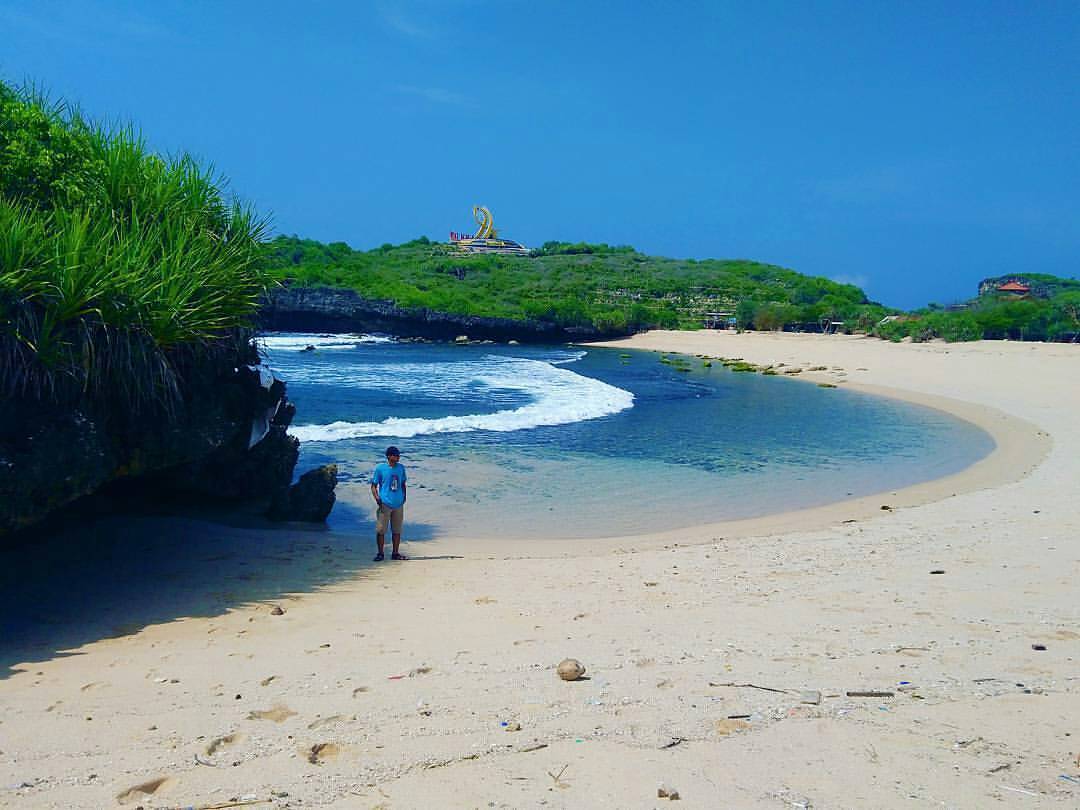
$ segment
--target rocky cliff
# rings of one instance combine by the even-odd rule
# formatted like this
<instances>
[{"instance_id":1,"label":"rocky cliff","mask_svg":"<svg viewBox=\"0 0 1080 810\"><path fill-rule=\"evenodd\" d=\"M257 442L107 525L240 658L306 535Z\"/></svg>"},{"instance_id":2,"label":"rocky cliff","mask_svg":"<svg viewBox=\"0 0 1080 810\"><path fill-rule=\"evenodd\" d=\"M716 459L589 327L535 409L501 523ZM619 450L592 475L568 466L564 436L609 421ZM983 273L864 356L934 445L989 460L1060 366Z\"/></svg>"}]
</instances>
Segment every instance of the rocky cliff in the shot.
<instances>
[{"instance_id":1,"label":"rocky cliff","mask_svg":"<svg viewBox=\"0 0 1080 810\"><path fill-rule=\"evenodd\" d=\"M185 377L180 400L167 409L128 414L105 402L46 403L38 400L8 401L0 404L0 537L30 527L58 510L107 486L114 489L136 484L143 495L171 500L181 497L243 502L267 510L279 519L304 519L330 511L337 470L325 469L320 479L322 487L313 497L310 483L297 495L289 487L298 454L299 440L286 434L295 409L286 396L286 385L261 366L256 350L246 343L241 355L218 357L195 366ZM323 499L321 506L310 502L314 497Z\"/></svg>"},{"instance_id":2,"label":"rocky cliff","mask_svg":"<svg viewBox=\"0 0 1080 810\"><path fill-rule=\"evenodd\" d=\"M399 307L391 301L368 299L349 289L320 286L287 285L274 289L265 299L260 310L259 322L264 329L283 331L367 332L382 331L405 337L422 337L438 339L449 339L463 334L473 338L553 343L586 340L609 336L590 326L565 328L551 322L461 315L427 309Z\"/></svg>"}]
</instances>

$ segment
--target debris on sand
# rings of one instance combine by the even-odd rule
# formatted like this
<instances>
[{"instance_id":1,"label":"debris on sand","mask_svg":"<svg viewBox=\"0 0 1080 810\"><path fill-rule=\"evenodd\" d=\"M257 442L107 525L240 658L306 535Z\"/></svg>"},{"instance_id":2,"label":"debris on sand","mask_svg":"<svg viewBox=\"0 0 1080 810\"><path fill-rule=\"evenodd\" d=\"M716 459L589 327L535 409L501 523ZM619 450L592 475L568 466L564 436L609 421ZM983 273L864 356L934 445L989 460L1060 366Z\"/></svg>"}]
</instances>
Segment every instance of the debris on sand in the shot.
<instances>
[{"instance_id":1,"label":"debris on sand","mask_svg":"<svg viewBox=\"0 0 1080 810\"><path fill-rule=\"evenodd\" d=\"M657 792L657 798L666 798L673 801L679 800L681 798L677 789L665 783L661 783L658 787Z\"/></svg>"}]
</instances>

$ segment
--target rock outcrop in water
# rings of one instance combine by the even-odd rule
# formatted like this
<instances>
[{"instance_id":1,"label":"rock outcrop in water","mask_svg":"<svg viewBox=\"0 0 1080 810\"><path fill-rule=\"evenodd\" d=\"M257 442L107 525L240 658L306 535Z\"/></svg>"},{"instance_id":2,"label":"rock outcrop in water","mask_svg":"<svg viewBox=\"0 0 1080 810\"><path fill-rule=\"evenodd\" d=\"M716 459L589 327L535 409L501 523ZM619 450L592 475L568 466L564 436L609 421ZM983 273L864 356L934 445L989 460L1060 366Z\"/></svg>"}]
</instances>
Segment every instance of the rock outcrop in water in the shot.
<instances>
[{"instance_id":1,"label":"rock outcrop in water","mask_svg":"<svg viewBox=\"0 0 1080 810\"><path fill-rule=\"evenodd\" d=\"M168 412L125 413L104 403L49 406L37 400L3 402L0 424L0 537L31 526L58 510L105 487L117 492L129 486L139 490L139 498L175 502L177 498L234 502L271 512L279 519L324 520L333 504L335 476L320 474L320 486L305 485L296 495L290 485L299 450L299 441L286 433L296 409L286 396L286 386L260 365L256 350L250 347L244 355L200 364L185 378L181 401Z\"/></svg>"},{"instance_id":2,"label":"rock outcrop in water","mask_svg":"<svg viewBox=\"0 0 1080 810\"><path fill-rule=\"evenodd\" d=\"M267 330L307 332L388 332L404 337L421 337L439 339L450 339L466 333L470 338L556 343L610 337L626 333L604 333L591 326L565 328L552 322L462 315L421 308L399 307L391 301L367 299L350 289L321 286L286 284L270 292L263 301L259 317L260 325Z\"/></svg>"}]
</instances>

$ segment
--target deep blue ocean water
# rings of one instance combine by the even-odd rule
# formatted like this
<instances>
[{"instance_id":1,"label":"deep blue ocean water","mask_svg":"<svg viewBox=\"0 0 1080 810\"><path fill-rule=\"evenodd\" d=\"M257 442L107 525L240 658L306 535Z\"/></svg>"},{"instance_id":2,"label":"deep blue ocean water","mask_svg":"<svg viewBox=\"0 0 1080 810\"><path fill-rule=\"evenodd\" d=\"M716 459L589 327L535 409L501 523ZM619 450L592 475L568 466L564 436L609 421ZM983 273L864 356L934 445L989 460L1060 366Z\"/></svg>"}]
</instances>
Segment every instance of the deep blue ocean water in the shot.
<instances>
[{"instance_id":1,"label":"deep blue ocean water","mask_svg":"<svg viewBox=\"0 0 1080 810\"><path fill-rule=\"evenodd\" d=\"M410 482L406 536L565 537L613 536L761 515L886 491L959 471L993 450L993 440L981 429L934 409L785 378L733 372L691 357L689 374L659 361L660 354L584 347L422 344L399 342L379 336L278 335L264 338L268 364L287 382L298 411L293 432L302 439L300 470L331 461L340 465L339 505L330 519L332 528L370 530L369 475L389 443L401 447Z\"/></svg>"}]
</instances>

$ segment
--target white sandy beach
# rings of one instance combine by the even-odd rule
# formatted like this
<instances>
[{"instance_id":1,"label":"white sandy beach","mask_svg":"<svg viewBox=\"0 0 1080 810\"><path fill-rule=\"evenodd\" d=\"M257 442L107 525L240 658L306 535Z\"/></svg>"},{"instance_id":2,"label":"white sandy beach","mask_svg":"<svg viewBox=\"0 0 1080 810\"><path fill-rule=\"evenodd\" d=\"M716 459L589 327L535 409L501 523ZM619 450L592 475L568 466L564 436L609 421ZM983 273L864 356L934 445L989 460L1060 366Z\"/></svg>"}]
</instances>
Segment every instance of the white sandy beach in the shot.
<instances>
[{"instance_id":1,"label":"white sandy beach","mask_svg":"<svg viewBox=\"0 0 1080 810\"><path fill-rule=\"evenodd\" d=\"M684 808L1080 807L1080 504L1080 345L1012 343L894 344L867 338L814 335L655 332L611 344L810 368L784 384L831 382L946 409L991 431L999 449L964 473L901 491L800 512L651 536L529 545L451 538L406 547L414 561L372 567L327 587L144 628L0 671L0 806L25 808L196 807L259 799L262 807L405 808L663 808L672 800L656 796L662 781L678 790ZM554 666L566 656L582 660L590 679L569 683L557 679ZM820 703L804 702L803 690L821 693ZM859 690L892 696L848 697ZM319 538L332 554L333 534Z\"/></svg>"}]
</instances>

